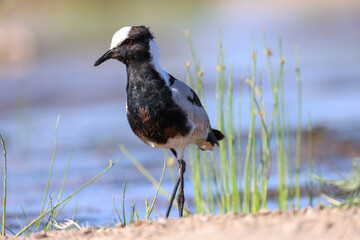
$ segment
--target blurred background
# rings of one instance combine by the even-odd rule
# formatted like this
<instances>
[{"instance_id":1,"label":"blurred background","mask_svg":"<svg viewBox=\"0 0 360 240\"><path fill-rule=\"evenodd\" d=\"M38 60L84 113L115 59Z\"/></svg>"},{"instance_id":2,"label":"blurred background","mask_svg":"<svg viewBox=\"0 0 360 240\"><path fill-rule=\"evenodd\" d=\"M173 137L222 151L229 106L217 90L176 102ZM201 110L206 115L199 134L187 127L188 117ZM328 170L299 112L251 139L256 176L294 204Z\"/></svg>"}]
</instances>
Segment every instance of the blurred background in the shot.
<instances>
[{"instance_id":1,"label":"blurred background","mask_svg":"<svg viewBox=\"0 0 360 240\"><path fill-rule=\"evenodd\" d=\"M40 209L54 147L54 134L57 116L60 115L57 139L58 146L50 193L59 191L68 158L74 149L64 195L70 193L108 166L110 158L115 160L123 156L117 145L122 144L152 173L160 179L164 151L152 149L140 142L130 130L125 115L125 67L119 62L109 61L96 68L92 65L109 47L112 36L120 27L132 25L148 25L154 34L161 53L160 63L164 69L179 79L185 80L186 74L185 62L191 60L191 53L183 29L189 31L204 72L204 81L209 107L214 100L217 50L220 30L225 50L226 65L233 61L235 79L239 82L247 77L248 67L251 63L251 33L259 56L258 70L267 75L261 35L263 28L269 45L274 53L274 67L278 64L278 40L282 38L285 63L286 107L290 122L296 126L297 100L295 66L295 46L299 46L303 87L303 121L305 130L310 110L315 129L314 148L315 161L319 160L319 169L323 168L325 175L331 177L334 169L344 169L351 166L353 157L359 155L360 81L360 2L356 0L335 1L317 0L289 1L277 0L237 1L233 0L215 1L163 1L119 1L53 0L12 1L2 0L0 4L0 132L6 141L8 161L8 213L16 227L16 216L21 217L23 207L29 217L37 215ZM76 217L84 222L103 225L110 223L115 216L111 201L112 195L120 202L124 177L129 176L127 198L133 198L140 210L143 206L143 197L152 197L155 192L150 183L125 159L104 176L78 195L70 203L64 215L70 217L76 201L78 206ZM248 98L244 97L243 126L247 130ZM167 202L164 197L159 197L157 213L164 212ZM216 108L208 110L211 121L216 128ZM172 184L167 172L163 186L171 192ZM191 195L190 183L185 193ZM244 90L245 97L249 91Z\"/></svg>"}]
</instances>

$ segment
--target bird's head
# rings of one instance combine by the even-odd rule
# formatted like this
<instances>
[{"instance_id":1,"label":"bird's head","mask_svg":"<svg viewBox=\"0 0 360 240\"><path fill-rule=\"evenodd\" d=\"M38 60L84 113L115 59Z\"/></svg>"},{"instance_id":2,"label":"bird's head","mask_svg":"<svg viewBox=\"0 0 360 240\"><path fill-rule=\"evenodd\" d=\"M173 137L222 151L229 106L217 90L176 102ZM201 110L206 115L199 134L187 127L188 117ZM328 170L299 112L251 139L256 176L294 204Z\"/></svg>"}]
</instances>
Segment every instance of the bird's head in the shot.
<instances>
[{"instance_id":1,"label":"bird's head","mask_svg":"<svg viewBox=\"0 0 360 240\"><path fill-rule=\"evenodd\" d=\"M152 35L148 27L143 26L128 26L120 29L114 34L111 42L110 49L104 54L95 62L94 66L97 66L109 59L116 59L126 64L130 63L132 61L137 61L146 60L151 58L150 49L150 45L154 43Z\"/></svg>"}]
</instances>

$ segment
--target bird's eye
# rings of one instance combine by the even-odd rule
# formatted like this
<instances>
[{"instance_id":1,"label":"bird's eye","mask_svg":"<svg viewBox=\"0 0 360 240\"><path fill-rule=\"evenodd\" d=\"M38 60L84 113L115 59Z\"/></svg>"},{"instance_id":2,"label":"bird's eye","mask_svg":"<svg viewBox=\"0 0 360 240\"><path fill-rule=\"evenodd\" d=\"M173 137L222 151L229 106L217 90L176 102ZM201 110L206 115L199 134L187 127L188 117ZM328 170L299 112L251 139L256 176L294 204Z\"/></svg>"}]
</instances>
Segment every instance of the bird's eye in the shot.
<instances>
[{"instance_id":1,"label":"bird's eye","mask_svg":"<svg viewBox=\"0 0 360 240\"><path fill-rule=\"evenodd\" d=\"M125 45L132 45L133 44L133 40L131 39L126 39L124 42Z\"/></svg>"}]
</instances>

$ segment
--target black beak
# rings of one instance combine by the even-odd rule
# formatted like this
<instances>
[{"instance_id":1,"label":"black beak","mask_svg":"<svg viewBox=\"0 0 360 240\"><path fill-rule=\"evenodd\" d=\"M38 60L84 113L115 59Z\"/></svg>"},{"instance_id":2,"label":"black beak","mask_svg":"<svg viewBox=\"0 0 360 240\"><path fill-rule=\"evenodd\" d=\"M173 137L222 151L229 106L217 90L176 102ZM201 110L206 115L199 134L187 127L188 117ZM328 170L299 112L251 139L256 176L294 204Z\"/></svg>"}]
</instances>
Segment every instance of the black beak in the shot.
<instances>
[{"instance_id":1,"label":"black beak","mask_svg":"<svg viewBox=\"0 0 360 240\"><path fill-rule=\"evenodd\" d=\"M113 53L112 49L109 50L98 59L94 64L94 66L98 66L99 65L105 61L111 58L112 58L114 51Z\"/></svg>"}]
</instances>

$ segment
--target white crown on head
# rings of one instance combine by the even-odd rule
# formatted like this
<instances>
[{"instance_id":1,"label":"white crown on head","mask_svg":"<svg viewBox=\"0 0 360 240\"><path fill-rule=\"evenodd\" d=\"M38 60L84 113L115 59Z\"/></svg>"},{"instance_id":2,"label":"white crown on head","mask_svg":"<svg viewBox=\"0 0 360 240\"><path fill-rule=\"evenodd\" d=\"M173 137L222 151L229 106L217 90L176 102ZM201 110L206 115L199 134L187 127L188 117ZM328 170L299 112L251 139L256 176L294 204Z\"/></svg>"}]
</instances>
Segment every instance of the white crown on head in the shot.
<instances>
[{"instance_id":1,"label":"white crown on head","mask_svg":"<svg viewBox=\"0 0 360 240\"><path fill-rule=\"evenodd\" d=\"M114 48L120 44L127 38L128 38L129 34L130 31L132 27L131 26L128 26L124 27L119 30L113 35L110 47L110 49Z\"/></svg>"}]
</instances>

